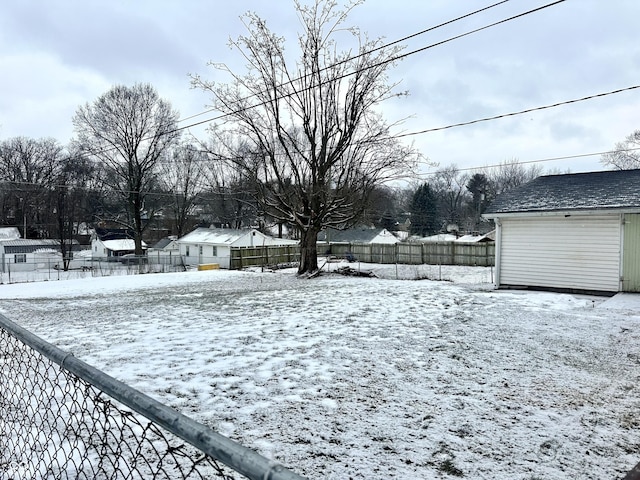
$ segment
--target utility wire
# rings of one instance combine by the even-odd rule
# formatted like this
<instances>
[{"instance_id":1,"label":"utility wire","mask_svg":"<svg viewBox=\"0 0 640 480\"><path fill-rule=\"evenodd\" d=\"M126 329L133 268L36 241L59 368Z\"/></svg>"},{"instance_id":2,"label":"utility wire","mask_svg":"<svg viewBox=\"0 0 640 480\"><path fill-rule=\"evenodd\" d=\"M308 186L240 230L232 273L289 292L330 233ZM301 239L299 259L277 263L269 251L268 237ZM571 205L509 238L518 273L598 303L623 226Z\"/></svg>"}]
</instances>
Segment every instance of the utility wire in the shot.
<instances>
[{"instance_id":1,"label":"utility wire","mask_svg":"<svg viewBox=\"0 0 640 480\"><path fill-rule=\"evenodd\" d=\"M428 46L409 53L390 58L374 65L369 65L363 68L333 79L333 81L340 80L372 68L396 61L408 56L471 34L537 11L567 0L559 0L553 3L509 18L481 28ZM352 60L393 45L428 32L490 9L510 1L511 0L503 0L483 8L482 8L416 33L407 36L390 43L341 61L335 64L323 68L319 71L324 71ZM266 101L230 112L163 132L161 135L166 135L184 130L243 112L247 110L266 105L270 102ZM213 108L203 112L178 120L178 123L217 110ZM262 92L257 92L240 99L239 101L243 101L258 96ZM294 94L289 94L277 96L277 100L290 97ZM105 148L95 154L103 153L114 149L115 147L110 148ZM307 87L307 89L316 88L325 84L320 82L320 84ZM295 79L279 85L279 87L293 83ZM154 140L151 137L143 140ZM304 78L298 76L298 80Z\"/></svg>"},{"instance_id":2,"label":"utility wire","mask_svg":"<svg viewBox=\"0 0 640 480\"><path fill-rule=\"evenodd\" d=\"M607 92L533 108L524 110L455 124L408 133L395 135L389 138L399 138L426 133L484 122L550 108L615 94L640 88L640 85L636 85ZM367 69L397 60L472 34L550 7L562 3L567 0L559 0L491 24L448 39L389 59L376 65L372 65L354 72L345 74L342 78L358 73ZM516 163L524 164L545 162L613 153L617 150L584 154L572 156L549 158ZM181 130L204 123L231 115L233 112L175 129ZM500 167L499 165L480 167L471 167L459 170L476 170L482 168ZM17 185L38 185L30 182L2 182ZM500 2L485 8L490 8L504 2ZM261 105L258 104L247 108L254 108ZM236 111L236 114L246 109ZM65 187L63 184L55 187ZM175 195L173 194L162 193L166 195ZM630 151L639 149L627 149Z\"/></svg>"},{"instance_id":3,"label":"utility wire","mask_svg":"<svg viewBox=\"0 0 640 480\"><path fill-rule=\"evenodd\" d=\"M383 61L373 64L364 67L334 78L330 81L340 80L373 68L397 61L427 50L482 31L513 20L526 16L565 2L567 0L556 0L556 1L484 26L449 38L420 48L409 52L391 57ZM267 100L256 104L229 112L197 122L177 128L168 133L172 133L231 116L247 111L247 110L270 104L272 100ZM285 95L278 95L277 100L290 97L295 93L290 93ZM308 89L316 88L329 81L308 87ZM259 95L259 92L255 94L244 98L246 99Z\"/></svg>"},{"instance_id":4,"label":"utility wire","mask_svg":"<svg viewBox=\"0 0 640 480\"><path fill-rule=\"evenodd\" d=\"M455 18L404 37L386 44L380 46L359 54L340 61L330 66L325 67L319 70L322 72L327 70L370 54L375 52L406 41L437 29L443 27L485 11L510 1L511 0L503 0L486 7L476 10ZM179 120L178 123L215 111L215 107L199 113L194 114ZM276 88L280 88L285 85L289 85L296 81L302 80L304 77L300 76L289 81L278 85ZM257 96L259 94L254 94L242 98L241 101L245 101Z\"/></svg>"},{"instance_id":5,"label":"utility wire","mask_svg":"<svg viewBox=\"0 0 640 480\"><path fill-rule=\"evenodd\" d=\"M628 87L619 89L603 93L596 94L576 99L569 100L543 106L531 108L515 112L488 117L460 123L452 124L446 126L427 129L419 131L395 135L390 138L399 138L417 135L454 128L503 118L520 115L531 112L553 108L564 105L576 103L596 98L603 97L615 94L640 88L640 84Z\"/></svg>"},{"instance_id":6,"label":"utility wire","mask_svg":"<svg viewBox=\"0 0 640 480\"><path fill-rule=\"evenodd\" d=\"M498 164L494 164L482 166L459 168L457 168L457 171L478 171L493 168L498 168L506 166L525 165L543 163L563 160L567 160L590 157L596 156L600 156L617 152L619 150L612 150L610 151L605 151L581 154L553 157L524 161L517 160L510 162L503 162ZM433 172L427 172L416 175L420 177L434 175L438 173L437 171ZM625 151L639 151L640 147L638 148L625 149Z\"/></svg>"},{"instance_id":7,"label":"utility wire","mask_svg":"<svg viewBox=\"0 0 640 480\"><path fill-rule=\"evenodd\" d=\"M579 98L536 107L529 108L524 110L477 119L469 121L446 125L444 126L431 128L414 132L403 133L391 135L385 139L396 139L410 136L414 136L439 131L486 122L533 112L581 102L634 90L640 88L640 84L628 87L622 88L602 93L594 94Z\"/></svg>"}]
</instances>

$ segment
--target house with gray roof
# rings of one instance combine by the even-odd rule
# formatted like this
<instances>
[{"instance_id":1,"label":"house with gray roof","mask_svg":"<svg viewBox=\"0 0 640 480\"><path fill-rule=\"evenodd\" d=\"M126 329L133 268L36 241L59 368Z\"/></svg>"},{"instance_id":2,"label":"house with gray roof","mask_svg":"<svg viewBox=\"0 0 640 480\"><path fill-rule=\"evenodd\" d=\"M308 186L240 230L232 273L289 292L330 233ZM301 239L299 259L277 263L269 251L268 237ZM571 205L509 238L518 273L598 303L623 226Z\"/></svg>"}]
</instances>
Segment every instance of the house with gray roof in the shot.
<instances>
[{"instance_id":1,"label":"house with gray roof","mask_svg":"<svg viewBox=\"0 0 640 480\"><path fill-rule=\"evenodd\" d=\"M175 251L179 249L177 241L178 240L177 236L170 236L163 238L158 241L148 250L149 254L152 252L163 251L163 252L170 251Z\"/></svg>"},{"instance_id":2,"label":"house with gray roof","mask_svg":"<svg viewBox=\"0 0 640 480\"><path fill-rule=\"evenodd\" d=\"M563 291L611 294L621 291L640 292L640 170L621 170L571 174L541 176L530 182L498 196L485 212L484 217L494 220L496 227L495 283L498 288L536 288Z\"/></svg>"},{"instance_id":3,"label":"house with gray roof","mask_svg":"<svg viewBox=\"0 0 640 480\"><path fill-rule=\"evenodd\" d=\"M178 265L182 263L177 236L170 236L161 239L146 251L150 262L168 265Z\"/></svg>"},{"instance_id":4,"label":"house with gray roof","mask_svg":"<svg viewBox=\"0 0 640 480\"><path fill-rule=\"evenodd\" d=\"M41 268L50 268L58 263L62 260L59 252L60 248L60 241L53 239L32 239L11 238L7 239L0 239L0 272L32 271Z\"/></svg>"}]
</instances>

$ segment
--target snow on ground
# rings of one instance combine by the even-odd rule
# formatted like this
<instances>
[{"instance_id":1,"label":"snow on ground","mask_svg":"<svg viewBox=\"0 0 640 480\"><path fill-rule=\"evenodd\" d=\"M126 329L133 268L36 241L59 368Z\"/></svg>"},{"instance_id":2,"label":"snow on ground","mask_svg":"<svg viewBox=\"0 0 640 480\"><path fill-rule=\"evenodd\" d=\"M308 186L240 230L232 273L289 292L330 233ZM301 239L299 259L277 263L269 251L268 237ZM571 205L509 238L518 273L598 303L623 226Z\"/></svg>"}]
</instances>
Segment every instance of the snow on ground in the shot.
<instances>
[{"instance_id":1,"label":"snow on ground","mask_svg":"<svg viewBox=\"0 0 640 480\"><path fill-rule=\"evenodd\" d=\"M616 479L640 461L640 301L633 295L616 302L604 298L533 292L495 291L491 288L491 268L480 268L349 264L353 269L373 270L380 278L345 277L332 274L309 280L297 279L292 270L273 272L213 271L95 278L22 284L0 285L0 312L48 341L239 442L309 478L344 479L429 479L463 477L487 479ZM415 282L406 278L433 278Z\"/></svg>"}]
</instances>

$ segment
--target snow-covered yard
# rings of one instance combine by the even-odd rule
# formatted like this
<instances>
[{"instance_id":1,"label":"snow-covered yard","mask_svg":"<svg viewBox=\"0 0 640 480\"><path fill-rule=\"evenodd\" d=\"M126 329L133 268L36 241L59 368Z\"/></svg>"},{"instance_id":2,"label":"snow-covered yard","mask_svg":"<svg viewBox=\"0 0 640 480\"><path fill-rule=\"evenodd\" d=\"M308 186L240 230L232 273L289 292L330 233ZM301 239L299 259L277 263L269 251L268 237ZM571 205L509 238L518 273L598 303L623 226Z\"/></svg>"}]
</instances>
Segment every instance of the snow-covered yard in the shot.
<instances>
[{"instance_id":1,"label":"snow-covered yard","mask_svg":"<svg viewBox=\"0 0 640 480\"><path fill-rule=\"evenodd\" d=\"M0 286L0 312L50 342L216 430L310 478L353 479L479 478L486 479L619 479L640 460L640 311L635 297L616 303L605 298L534 292L492 291L490 268L364 266L354 268L373 268L380 278L360 278L326 275L310 280L297 279L292 270L273 272L211 271L80 279ZM449 281L405 280L416 277L442 278Z\"/></svg>"}]
</instances>

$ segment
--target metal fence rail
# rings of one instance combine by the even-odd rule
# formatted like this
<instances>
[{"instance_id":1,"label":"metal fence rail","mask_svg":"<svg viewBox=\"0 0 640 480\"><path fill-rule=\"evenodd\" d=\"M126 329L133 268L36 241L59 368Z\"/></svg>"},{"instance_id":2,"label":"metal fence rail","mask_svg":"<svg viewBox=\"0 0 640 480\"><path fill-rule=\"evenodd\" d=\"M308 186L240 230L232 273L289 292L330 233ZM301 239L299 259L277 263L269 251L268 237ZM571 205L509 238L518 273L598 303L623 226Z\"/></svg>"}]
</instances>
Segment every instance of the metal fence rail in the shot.
<instances>
[{"instance_id":1,"label":"metal fence rail","mask_svg":"<svg viewBox=\"0 0 640 480\"><path fill-rule=\"evenodd\" d=\"M45 479L201 479L215 478L234 479L239 474L249 479L300 480L300 476L221 435L62 351L0 315L0 479L40 478Z\"/></svg>"},{"instance_id":2,"label":"metal fence rail","mask_svg":"<svg viewBox=\"0 0 640 480\"><path fill-rule=\"evenodd\" d=\"M0 284L19 283L41 281L65 280L79 278L124 275L133 275L143 273L165 273L185 271L186 267L180 255L167 256L153 255L117 257L93 260L89 257L80 257L71 259L68 270L64 271L62 259L58 256L42 259L27 258L24 262L17 263L5 262L0 269Z\"/></svg>"}]
</instances>

